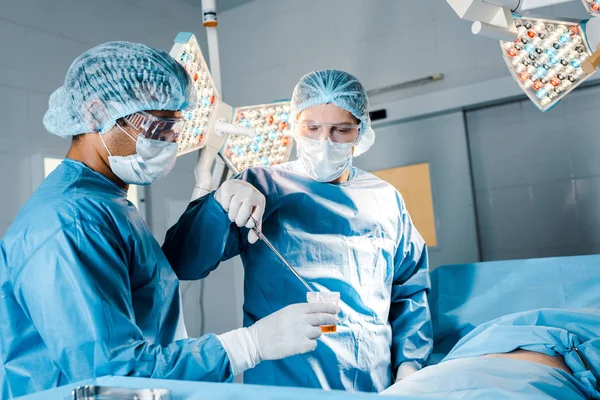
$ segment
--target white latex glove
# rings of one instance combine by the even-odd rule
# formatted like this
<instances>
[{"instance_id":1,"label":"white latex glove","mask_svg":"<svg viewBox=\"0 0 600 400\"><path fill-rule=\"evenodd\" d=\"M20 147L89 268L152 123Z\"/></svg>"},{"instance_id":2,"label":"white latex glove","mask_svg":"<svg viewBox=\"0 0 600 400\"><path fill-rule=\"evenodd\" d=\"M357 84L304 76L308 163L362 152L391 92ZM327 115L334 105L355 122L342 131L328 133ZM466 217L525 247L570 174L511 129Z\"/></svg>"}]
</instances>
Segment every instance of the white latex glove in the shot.
<instances>
[{"instance_id":1,"label":"white latex glove","mask_svg":"<svg viewBox=\"0 0 600 400\"><path fill-rule=\"evenodd\" d=\"M410 362L405 362L401 364L400 365L397 372L396 379L396 383L407 377L412 374L420 370L420 368L419 364L413 361L408 361Z\"/></svg>"},{"instance_id":2,"label":"white latex glove","mask_svg":"<svg viewBox=\"0 0 600 400\"><path fill-rule=\"evenodd\" d=\"M224 182L216 192L214 197L228 214L230 221L235 223L239 227L245 227L249 229L248 242L254 244L259 239L258 236L252 229L255 225L251 217L258 222L258 228L261 228L263 214L265 210L266 201L264 195L248 182L234 179Z\"/></svg>"},{"instance_id":3,"label":"white latex glove","mask_svg":"<svg viewBox=\"0 0 600 400\"><path fill-rule=\"evenodd\" d=\"M275 360L312 351L317 347L316 339L322 335L321 326L330 325L336 325L338 321L337 316L340 310L336 304L314 303L303 303L289 306L259 321L249 328L251 334L257 345L261 360Z\"/></svg>"},{"instance_id":4,"label":"white latex glove","mask_svg":"<svg viewBox=\"0 0 600 400\"><path fill-rule=\"evenodd\" d=\"M239 374L265 360L276 360L299 354L303 354L314 350L317 345L316 339L321 336L322 332L320 326L337 324L338 306L334 304L312 303L303 303L288 306L260 320L251 327L240 329L218 336L229 357L234 375Z\"/></svg>"}]
</instances>

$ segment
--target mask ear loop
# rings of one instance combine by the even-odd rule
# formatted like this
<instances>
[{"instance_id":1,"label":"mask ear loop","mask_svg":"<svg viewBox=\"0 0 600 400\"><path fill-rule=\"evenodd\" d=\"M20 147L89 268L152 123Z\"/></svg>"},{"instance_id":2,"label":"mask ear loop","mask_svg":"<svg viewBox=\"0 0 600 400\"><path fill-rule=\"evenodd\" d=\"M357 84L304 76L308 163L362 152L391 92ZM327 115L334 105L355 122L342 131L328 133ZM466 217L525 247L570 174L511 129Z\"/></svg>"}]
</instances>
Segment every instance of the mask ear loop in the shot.
<instances>
[{"instance_id":1,"label":"mask ear loop","mask_svg":"<svg viewBox=\"0 0 600 400\"><path fill-rule=\"evenodd\" d=\"M130 138L135 142L137 143L137 140L132 137L124 128L120 126L118 122L114 125L116 126L122 131ZM108 154L112 157L112 154L108 148L103 138L101 133L98 133L99 136Z\"/></svg>"},{"instance_id":2,"label":"mask ear loop","mask_svg":"<svg viewBox=\"0 0 600 400\"><path fill-rule=\"evenodd\" d=\"M131 139L135 142L137 143L137 140L122 127L117 123L116 126L123 132Z\"/></svg>"},{"instance_id":3,"label":"mask ear loop","mask_svg":"<svg viewBox=\"0 0 600 400\"><path fill-rule=\"evenodd\" d=\"M110 156L112 157L112 155L105 142L103 138L101 133L98 133L99 137L100 137L101 141L103 144L109 155Z\"/></svg>"}]
</instances>

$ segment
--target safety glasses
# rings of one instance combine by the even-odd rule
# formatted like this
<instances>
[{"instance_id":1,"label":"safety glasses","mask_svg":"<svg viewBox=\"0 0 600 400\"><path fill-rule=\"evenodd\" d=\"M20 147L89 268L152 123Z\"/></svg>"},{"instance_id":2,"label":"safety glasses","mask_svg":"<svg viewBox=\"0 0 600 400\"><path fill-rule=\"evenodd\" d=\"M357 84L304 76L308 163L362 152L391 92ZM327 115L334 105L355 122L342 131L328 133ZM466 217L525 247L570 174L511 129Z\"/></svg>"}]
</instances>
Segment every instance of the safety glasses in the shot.
<instances>
[{"instance_id":1,"label":"safety glasses","mask_svg":"<svg viewBox=\"0 0 600 400\"><path fill-rule=\"evenodd\" d=\"M183 132L185 125L185 121L180 118L167 118L154 116L146 112L140 111L123 118L126 124L134 129L138 135L141 135L146 138L160 141L173 142L177 142L179 135Z\"/></svg>"},{"instance_id":2,"label":"safety glasses","mask_svg":"<svg viewBox=\"0 0 600 400\"><path fill-rule=\"evenodd\" d=\"M340 124L335 124L313 121L301 120L294 123L294 134L316 140L328 139L335 143L352 143L357 141L360 130L360 125L342 123Z\"/></svg>"}]
</instances>

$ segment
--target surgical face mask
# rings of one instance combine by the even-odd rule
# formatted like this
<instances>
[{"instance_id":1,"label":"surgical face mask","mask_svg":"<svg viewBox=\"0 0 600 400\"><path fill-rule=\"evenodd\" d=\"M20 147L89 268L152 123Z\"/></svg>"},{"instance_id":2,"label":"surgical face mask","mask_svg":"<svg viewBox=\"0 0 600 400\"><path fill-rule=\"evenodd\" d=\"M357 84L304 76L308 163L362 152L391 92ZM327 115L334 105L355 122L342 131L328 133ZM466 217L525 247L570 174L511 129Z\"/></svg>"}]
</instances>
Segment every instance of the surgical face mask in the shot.
<instances>
[{"instance_id":1,"label":"surgical face mask","mask_svg":"<svg viewBox=\"0 0 600 400\"><path fill-rule=\"evenodd\" d=\"M313 179L320 182L331 182L340 177L352 164L352 153L355 143L335 143L328 140L316 140L301 136L295 138L297 145L297 154L305 173Z\"/></svg>"},{"instance_id":2,"label":"surgical face mask","mask_svg":"<svg viewBox=\"0 0 600 400\"><path fill-rule=\"evenodd\" d=\"M148 139L140 135L136 141L127 131L117 124L116 126L124 132L129 137L136 142L136 149L137 153L129 156L113 156L106 145L101 134L100 137L109 155L109 162L112 172L126 184L141 185L148 185L159 179L165 177L172 169L175 165L178 147L177 143Z\"/></svg>"}]
</instances>

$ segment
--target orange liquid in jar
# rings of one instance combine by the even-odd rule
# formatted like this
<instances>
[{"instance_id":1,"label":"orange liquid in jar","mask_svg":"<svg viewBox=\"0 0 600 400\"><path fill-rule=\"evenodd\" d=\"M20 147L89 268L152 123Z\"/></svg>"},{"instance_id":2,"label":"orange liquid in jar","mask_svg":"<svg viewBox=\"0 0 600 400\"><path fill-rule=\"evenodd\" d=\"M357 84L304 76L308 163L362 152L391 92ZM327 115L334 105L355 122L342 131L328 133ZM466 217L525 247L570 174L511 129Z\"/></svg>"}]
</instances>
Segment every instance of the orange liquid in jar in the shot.
<instances>
[{"instance_id":1,"label":"orange liquid in jar","mask_svg":"<svg viewBox=\"0 0 600 400\"><path fill-rule=\"evenodd\" d=\"M327 325L325 326L321 326L322 333L335 333L337 330L337 326L335 325Z\"/></svg>"}]
</instances>

